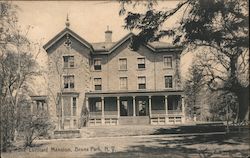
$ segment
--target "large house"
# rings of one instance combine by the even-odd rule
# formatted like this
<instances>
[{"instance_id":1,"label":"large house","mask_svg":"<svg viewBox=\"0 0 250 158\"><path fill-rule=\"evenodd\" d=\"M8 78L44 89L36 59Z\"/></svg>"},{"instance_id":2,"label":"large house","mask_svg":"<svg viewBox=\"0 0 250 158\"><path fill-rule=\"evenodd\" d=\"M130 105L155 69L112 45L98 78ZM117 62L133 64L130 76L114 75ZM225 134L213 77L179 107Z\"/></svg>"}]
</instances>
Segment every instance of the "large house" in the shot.
<instances>
[{"instance_id":1,"label":"large house","mask_svg":"<svg viewBox=\"0 0 250 158\"><path fill-rule=\"evenodd\" d=\"M57 125L57 129L76 129L80 127L81 121L84 117L88 117L87 126L106 125L143 124L168 124L183 123L185 119L184 112L183 91L181 86L179 70L180 64L180 54L182 53L183 47L161 42L156 42L141 44L136 52L130 47L131 41L134 34L130 33L115 43L112 40L112 31L108 30L105 33L105 41L100 43L89 43L70 29L69 21L67 21L65 29L60 32L43 46L46 51L48 56L48 79L49 83L48 98L48 111Z\"/></svg>"}]
</instances>

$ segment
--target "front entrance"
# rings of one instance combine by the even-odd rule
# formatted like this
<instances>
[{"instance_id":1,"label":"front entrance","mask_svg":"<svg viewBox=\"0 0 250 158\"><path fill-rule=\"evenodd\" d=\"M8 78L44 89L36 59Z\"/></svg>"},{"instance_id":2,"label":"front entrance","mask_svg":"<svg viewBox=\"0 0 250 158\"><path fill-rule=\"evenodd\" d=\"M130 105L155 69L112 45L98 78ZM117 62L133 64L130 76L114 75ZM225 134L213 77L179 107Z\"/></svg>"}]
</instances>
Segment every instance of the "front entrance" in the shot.
<instances>
[{"instance_id":1,"label":"front entrance","mask_svg":"<svg viewBox=\"0 0 250 158\"><path fill-rule=\"evenodd\" d=\"M120 100L120 116L133 116L133 98L131 97L121 97Z\"/></svg>"},{"instance_id":2,"label":"front entrance","mask_svg":"<svg viewBox=\"0 0 250 158\"><path fill-rule=\"evenodd\" d=\"M129 109L128 108L128 101L121 101L120 106L120 116L128 116Z\"/></svg>"},{"instance_id":3,"label":"front entrance","mask_svg":"<svg viewBox=\"0 0 250 158\"><path fill-rule=\"evenodd\" d=\"M148 116L149 114L148 99L147 97L137 97L136 100L136 116Z\"/></svg>"}]
</instances>

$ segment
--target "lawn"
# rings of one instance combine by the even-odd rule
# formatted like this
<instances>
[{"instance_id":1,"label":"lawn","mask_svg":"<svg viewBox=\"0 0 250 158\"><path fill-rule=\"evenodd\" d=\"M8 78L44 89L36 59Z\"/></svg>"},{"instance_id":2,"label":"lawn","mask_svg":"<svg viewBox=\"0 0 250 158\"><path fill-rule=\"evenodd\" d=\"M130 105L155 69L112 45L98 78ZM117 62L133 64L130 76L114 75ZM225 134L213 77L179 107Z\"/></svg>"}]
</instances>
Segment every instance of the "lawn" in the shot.
<instances>
[{"instance_id":1,"label":"lawn","mask_svg":"<svg viewBox=\"0 0 250 158\"><path fill-rule=\"evenodd\" d=\"M179 158L192 158L223 157L227 158L234 157L249 157L249 133L248 129L239 131L235 129L232 133L227 134L222 132L211 133L205 132L207 127L194 127L184 126L176 127L156 126L146 127L145 130L153 135L138 136L130 136L132 135L124 136L123 134L126 133L134 134L130 131L133 131L131 126L126 132L125 126L113 128L112 132L122 131L123 135L116 134L115 137L105 137L65 139L40 140L35 142L35 146L31 148L25 148L27 149L20 148L8 153L3 153L2 158L34 158L38 157L65 158L83 158L87 157L91 158L104 157L108 157L117 158L122 157L126 158L135 157L149 157L147 158L156 157ZM93 128L89 131L97 131L101 133L110 135L109 131L107 127L99 127ZM200 133L190 134L192 130L200 131ZM140 129L143 127L134 127L134 131ZM168 132L173 132L174 130L176 134L171 134ZM139 131L138 134L142 134ZM94 136L93 132L91 136Z\"/></svg>"},{"instance_id":2,"label":"lawn","mask_svg":"<svg viewBox=\"0 0 250 158\"><path fill-rule=\"evenodd\" d=\"M153 125L155 126L149 125L132 125L112 126L99 126L83 128L81 130L81 134L83 138L106 137L130 136L151 135L155 135L176 134L187 134L202 133L221 132L225 132L226 128L223 124L215 125L214 124L206 125L201 124L199 125L167 125L169 126L163 125Z\"/></svg>"}]
</instances>

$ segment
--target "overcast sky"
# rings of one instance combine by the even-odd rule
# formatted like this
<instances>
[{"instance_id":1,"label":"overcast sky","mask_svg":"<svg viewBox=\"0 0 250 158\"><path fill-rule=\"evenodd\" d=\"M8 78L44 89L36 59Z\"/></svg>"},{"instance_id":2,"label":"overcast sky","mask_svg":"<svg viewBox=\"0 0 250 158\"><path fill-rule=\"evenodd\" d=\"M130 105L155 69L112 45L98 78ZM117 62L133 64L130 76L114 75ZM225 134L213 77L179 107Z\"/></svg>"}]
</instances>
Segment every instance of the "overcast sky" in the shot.
<instances>
[{"instance_id":1,"label":"overcast sky","mask_svg":"<svg viewBox=\"0 0 250 158\"><path fill-rule=\"evenodd\" d=\"M107 28L107 24L113 32L113 40L116 41L120 39L130 31L123 29L124 21L124 17L119 15L120 4L116 1L44 1L46 2L38 1L13 1L20 7L19 18L20 25L25 28L30 25L33 27L30 31L29 36L32 40L40 41L44 44L49 40L55 36L60 31L65 28L65 22L67 14L69 14L70 28L86 40L90 42L100 42L104 41L104 32ZM175 1L159 2L157 9L164 7L170 8L174 7L178 3Z\"/></svg>"}]
</instances>

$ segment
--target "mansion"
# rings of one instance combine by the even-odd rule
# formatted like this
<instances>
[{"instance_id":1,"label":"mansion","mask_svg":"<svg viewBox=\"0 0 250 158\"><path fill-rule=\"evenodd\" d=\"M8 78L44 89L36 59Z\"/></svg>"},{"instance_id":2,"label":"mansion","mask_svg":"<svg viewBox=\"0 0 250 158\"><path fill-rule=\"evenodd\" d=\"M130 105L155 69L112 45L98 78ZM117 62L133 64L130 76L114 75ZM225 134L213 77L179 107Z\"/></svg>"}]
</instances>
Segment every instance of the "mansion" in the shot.
<instances>
[{"instance_id":1,"label":"mansion","mask_svg":"<svg viewBox=\"0 0 250 158\"><path fill-rule=\"evenodd\" d=\"M185 119L184 110L183 91L180 79L180 55L183 51L183 47L161 42L144 43L139 46L138 50L131 49L130 45L134 34L130 33L115 43L112 40L112 31L108 29L105 33L105 41L100 43L90 43L70 29L69 21L66 21L66 27L53 38L44 45L48 58L48 83L47 106L49 114L56 124L58 130L65 129L76 129L82 127L83 118L87 126L108 125L152 124L173 124L184 123Z\"/></svg>"}]
</instances>

